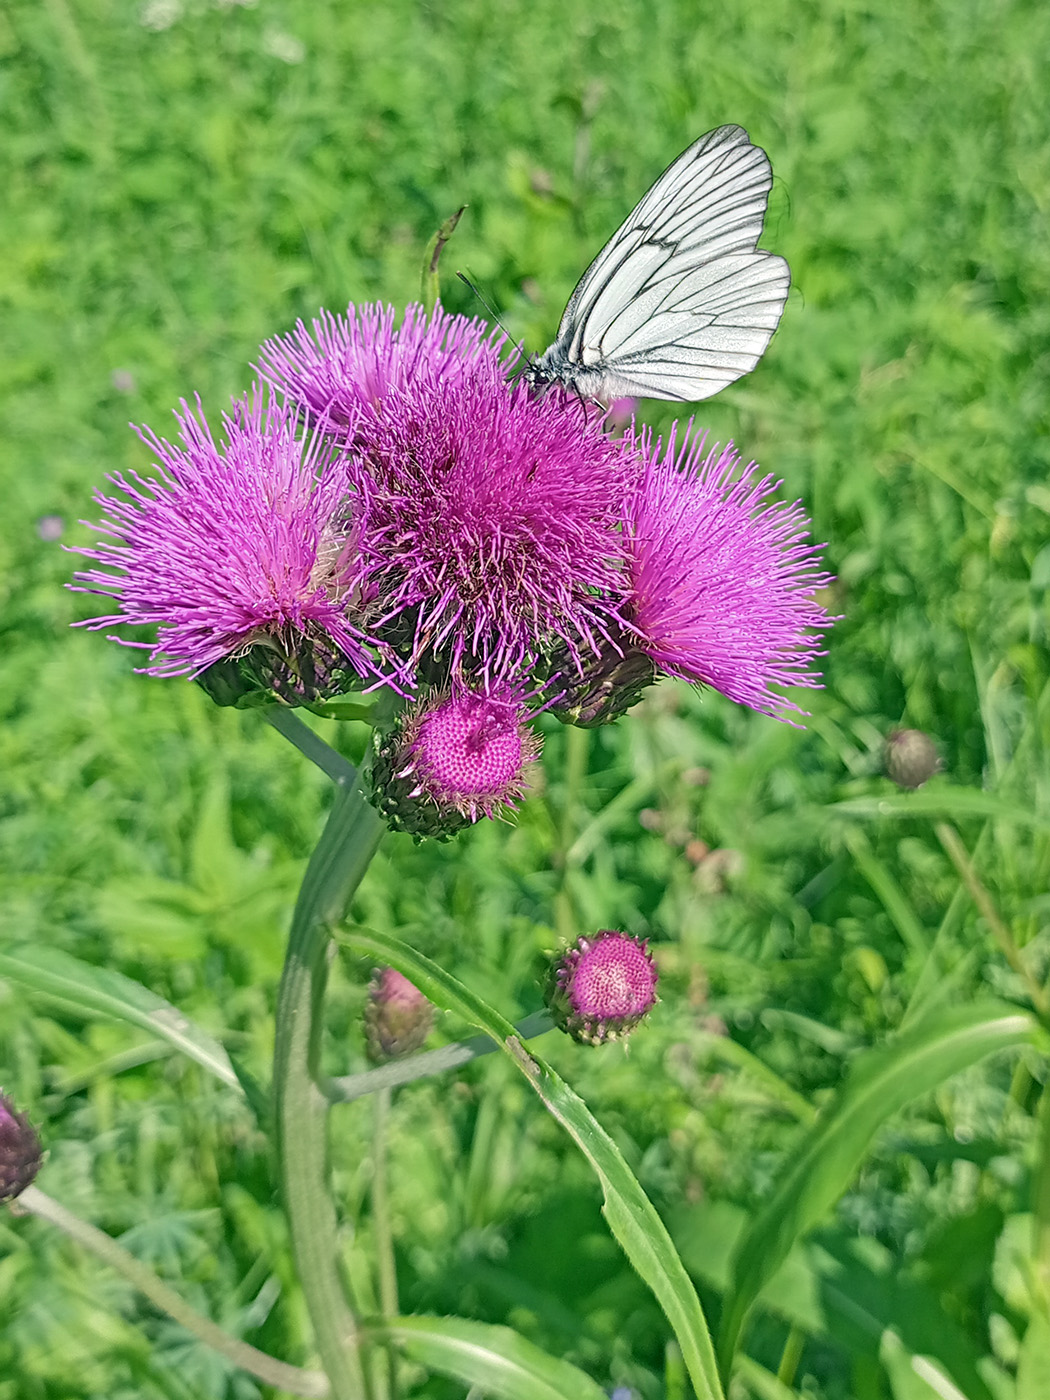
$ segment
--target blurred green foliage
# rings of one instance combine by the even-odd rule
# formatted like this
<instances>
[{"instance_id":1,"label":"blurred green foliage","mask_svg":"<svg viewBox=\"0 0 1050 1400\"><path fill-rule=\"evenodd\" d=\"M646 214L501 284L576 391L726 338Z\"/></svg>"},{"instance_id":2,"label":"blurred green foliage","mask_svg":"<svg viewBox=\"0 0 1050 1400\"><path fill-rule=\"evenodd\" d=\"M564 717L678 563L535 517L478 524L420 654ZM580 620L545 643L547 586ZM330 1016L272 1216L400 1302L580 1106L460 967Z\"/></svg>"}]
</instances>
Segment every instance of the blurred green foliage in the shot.
<instances>
[{"instance_id":1,"label":"blurred green foliage","mask_svg":"<svg viewBox=\"0 0 1050 1400\"><path fill-rule=\"evenodd\" d=\"M567 909L581 929L616 925L651 937L662 971L662 1005L630 1046L589 1051L549 1036L542 1049L602 1120L663 1213L716 1318L732 1245L804 1130L791 1103L825 1104L856 1054L937 1005L1024 994L936 835L936 820L955 819L982 881L1031 972L1044 983L1049 963L1048 729L1050 164L1043 85L1050 10L1034 1L757 0L751 6L535 0L521 7L470 0L261 0L254 6L198 0L13 0L0 14L0 266L3 513L0 517L0 937L51 945L139 980L193 1016L263 1081L289 907L328 800L323 781L256 715L216 710L193 685L134 676L135 655L68 626L97 612L93 600L63 590L105 472L149 467L126 419L167 431L169 408L197 392L212 414L248 383L259 341L326 306L415 299L426 240L461 203L469 206L442 262L449 309L478 311L452 270L465 267L532 352L548 344L573 280L655 174L697 134L738 121L769 151L776 175L765 244L789 259L795 284L781 328L759 369L698 413L717 440L733 439L807 504L836 576L824 689L799 730L670 685L588 745L586 783L566 815L566 731L549 727L545 779L514 829L486 823L445 849L388 836L356 904L361 922L400 932L511 1017L536 1009L542 957ZM1046 1060L993 1057L897 1116L838 1205L771 1281L750 1333L738 1394L771 1395L769 1371L812 1400L927 1400L926 1356L971 1400L1036 1400L1050 1304L1050 1167L1034 1126ZM120 1022L91 1020L0 980L0 1082L38 1122L50 1151L44 1189L116 1235L205 1312L277 1356L308 1363L311 1344L274 1194L266 1123L200 1068ZM612 1385L662 1397L666 1323L606 1232L587 1167L505 1066L490 1059L396 1096L391 1150L394 1222L403 1307L506 1323ZM39 1222L0 1216L0 1400L208 1400L261 1394ZM333 1155L351 1281L370 1306L369 1111L361 1102L336 1111ZM902 722L934 736L946 767L910 808L880 775L882 737ZM345 961L330 999L331 1072L363 1064L360 1013L368 965ZM410 1370L408 1394L444 1400L463 1388ZM782 1078L789 1095L718 1048L728 1038ZM317 729L353 757L364 735L317 720ZM968 801L977 789L997 796L999 816ZM643 406L657 429L673 420L670 406Z\"/></svg>"}]
</instances>

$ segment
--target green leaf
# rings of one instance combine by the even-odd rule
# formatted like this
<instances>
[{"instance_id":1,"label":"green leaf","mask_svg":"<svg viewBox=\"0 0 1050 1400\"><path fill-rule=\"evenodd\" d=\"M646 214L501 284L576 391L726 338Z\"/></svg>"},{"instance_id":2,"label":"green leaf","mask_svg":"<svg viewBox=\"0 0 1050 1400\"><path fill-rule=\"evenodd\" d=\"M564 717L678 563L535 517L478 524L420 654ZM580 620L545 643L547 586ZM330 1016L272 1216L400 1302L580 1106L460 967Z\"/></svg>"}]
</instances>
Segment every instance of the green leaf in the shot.
<instances>
[{"instance_id":1,"label":"green leaf","mask_svg":"<svg viewBox=\"0 0 1050 1400\"><path fill-rule=\"evenodd\" d=\"M572 1364L549 1356L511 1328L448 1317L411 1316L368 1327L369 1334L379 1340L393 1340L408 1357L430 1369L452 1377L498 1400L606 1400L605 1391L593 1380Z\"/></svg>"},{"instance_id":2,"label":"green leaf","mask_svg":"<svg viewBox=\"0 0 1050 1400\"><path fill-rule=\"evenodd\" d=\"M986 1003L949 1010L913 1026L890 1044L857 1056L846 1084L819 1117L785 1167L771 1198L743 1236L734 1260L733 1283L726 1300L719 1342L720 1362L728 1371L746 1315L761 1289L787 1255L793 1243L820 1221L849 1185L879 1127L909 1102L938 1087L944 1080L996 1050L1019 1046L1031 1040L1038 1027L1031 1016L1000 1003Z\"/></svg>"},{"instance_id":3,"label":"green leaf","mask_svg":"<svg viewBox=\"0 0 1050 1400\"><path fill-rule=\"evenodd\" d=\"M925 1356L912 1354L892 1331L887 1330L882 1339L881 1358L889 1378L894 1400L968 1400L965 1394L953 1383L936 1362Z\"/></svg>"},{"instance_id":4,"label":"green leaf","mask_svg":"<svg viewBox=\"0 0 1050 1400\"><path fill-rule=\"evenodd\" d=\"M739 1356L735 1370L737 1376L746 1382L750 1391L759 1400L798 1400L798 1393L789 1387L774 1374L747 1356Z\"/></svg>"},{"instance_id":5,"label":"green leaf","mask_svg":"<svg viewBox=\"0 0 1050 1400\"><path fill-rule=\"evenodd\" d=\"M723 1400L712 1342L696 1291L663 1223L613 1142L581 1099L544 1062L523 1047L509 1022L437 965L396 938L370 930L355 929L341 936L354 949L377 955L408 977L431 1001L482 1029L507 1054L552 1114L574 1140L599 1179L604 1195L603 1211L612 1232L638 1273L653 1291L677 1337L698 1400Z\"/></svg>"},{"instance_id":6,"label":"green leaf","mask_svg":"<svg viewBox=\"0 0 1050 1400\"><path fill-rule=\"evenodd\" d=\"M223 1045L192 1023L183 1013L139 983L112 969L96 967L60 950L39 944L7 943L0 946L0 976L60 1002L83 1014L110 1016L138 1026L168 1042L231 1087L241 1090L240 1082Z\"/></svg>"},{"instance_id":7,"label":"green leaf","mask_svg":"<svg viewBox=\"0 0 1050 1400\"><path fill-rule=\"evenodd\" d=\"M1018 1363L1016 1400L1046 1400L1048 1381L1050 1374L1050 1323L1043 1315L1033 1314L1025 1332Z\"/></svg>"},{"instance_id":8,"label":"green leaf","mask_svg":"<svg viewBox=\"0 0 1050 1400\"><path fill-rule=\"evenodd\" d=\"M880 796L854 798L828 805L824 810L833 816L866 819L924 817L959 819L967 817L996 818L1021 826L1050 831L1050 817L1032 807L1017 806L992 793L977 789L941 784L920 791L904 793L888 792Z\"/></svg>"}]
</instances>

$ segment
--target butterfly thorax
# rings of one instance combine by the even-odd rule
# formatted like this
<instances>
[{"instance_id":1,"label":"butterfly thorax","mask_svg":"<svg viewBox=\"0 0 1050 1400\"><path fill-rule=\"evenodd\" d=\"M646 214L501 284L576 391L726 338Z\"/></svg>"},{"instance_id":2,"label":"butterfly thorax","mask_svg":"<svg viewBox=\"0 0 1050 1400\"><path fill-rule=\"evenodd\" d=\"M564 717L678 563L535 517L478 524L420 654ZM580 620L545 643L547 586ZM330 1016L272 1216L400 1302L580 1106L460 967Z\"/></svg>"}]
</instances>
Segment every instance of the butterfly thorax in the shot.
<instances>
[{"instance_id":1,"label":"butterfly thorax","mask_svg":"<svg viewBox=\"0 0 1050 1400\"><path fill-rule=\"evenodd\" d=\"M607 377L600 363L591 368L571 359L559 339L539 357L529 362L522 372L522 378L535 394L542 394L554 385L585 399L601 397L607 388Z\"/></svg>"}]
</instances>

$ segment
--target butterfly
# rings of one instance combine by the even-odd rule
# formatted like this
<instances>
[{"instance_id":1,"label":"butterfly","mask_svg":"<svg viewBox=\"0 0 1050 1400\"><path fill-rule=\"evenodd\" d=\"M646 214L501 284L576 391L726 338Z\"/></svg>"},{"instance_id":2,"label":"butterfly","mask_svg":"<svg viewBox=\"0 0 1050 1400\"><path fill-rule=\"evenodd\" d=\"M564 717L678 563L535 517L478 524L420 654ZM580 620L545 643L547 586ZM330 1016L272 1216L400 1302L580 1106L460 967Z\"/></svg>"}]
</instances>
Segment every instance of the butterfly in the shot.
<instances>
[{"instance_id":1,"label":"butterfly","mask_svg":"<svg viewBox=\"0 0 1050 1400\"><path fill-rule=\"evenodd\" d=\"M755 367L779 323L791 280L785 259L757 249L773 177L769 159L740 126L726 125L707 133L685 150L659 177L581 277L566 306L555 342L521 372L526 384L541 392L556 384L585 398L643 397L696 402L711 396Z\"/></svg>"}]
</instances>

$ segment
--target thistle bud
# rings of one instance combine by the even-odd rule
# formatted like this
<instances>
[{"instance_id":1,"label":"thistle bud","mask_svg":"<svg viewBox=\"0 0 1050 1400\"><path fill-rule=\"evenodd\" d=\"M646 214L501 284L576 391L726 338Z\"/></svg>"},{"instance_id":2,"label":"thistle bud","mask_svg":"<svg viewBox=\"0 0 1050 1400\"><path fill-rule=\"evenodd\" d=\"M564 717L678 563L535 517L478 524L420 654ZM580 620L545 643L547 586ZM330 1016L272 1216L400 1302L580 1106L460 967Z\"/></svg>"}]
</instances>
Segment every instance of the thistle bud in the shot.
<instances>
[{"instance_id":1,"label":"thistle bud","mask_svg":"<svg viewBox=\"0 0 1050 1400\"><path fill-rule=\"evenodd\" d=\"M613 930L603 930L581 938L553 963L548 981L547 1002L556 1024L579 1042L595 1045L624 1037L646 1016L656 1001L657 972L646 942Z\"/></svg>"},{"instance_id":2,"label":"thistle bud","mask_svg":"<svg viewBox=\"0 0 1050 1400\"><path fill-rule=\"evenodd\" d=\"M278 704L298 706L341 695L362 685L361 676L325 637L296 634L293 646L265 636L239 653L211 665L195 678L215 704L245 709Z\"/></svg>"},{"instance_id":3,"label":"thistle bud","mask_svg":"<svg viewBox=\"0 0 1050 1400\"><path fill-rule=\"evenodd\" d=\"M580 727L591 728L611 723L640 700L644 692L656 680L656 670L648 656L626 644L622 651L607 642L597 657L589 658L581 674L575 674L567 664L563 670L557 662L552 667L551 691L556 695L550 710L562 722Z\"/></svg>"},{"instance_id":4,"label":"thistle bud","mask_svg":"<svg viewBox=\"0 0 1050 1400\"><path fill-rule=\"evenodd\" d=\"M371 773L373 802L393 829L412 833L418 840L429 835L444 840L483 816L493 817L514 808L524 795L530 769L540 750L540 738L528 727L525 707L511 697L463 691L458 694L440 691L402 712L388 733L375 732L375 756Z\"/></svg>"},{"instance_id":5,"label":"thistle bud","mask_svg":"<svg viewBox=\"0 0 1050 1400\"><path fill-rule=\"evenodd\" d=\"M388 967L377 970L370 985L365 1017L369 1058L378 1063L413 1053L425 1042L433 1024L433 1006L411 982L395 969Z\"/></svg>"},{"instance_id":6,"label":"thistle bud","mask_svg":"<svg viewBox=\"0 0 1050 1400\"><path fill-rule=\"evenodd\" d=\"M42 1149L39 1137L26 1115L17 1113L11 1100L0 1092L0 1201L13 1199L30 1185L42 1165Z\"/></svg>"},{"instance_id":7,"label":"thistle bud","mask_svg":"<svg viewBox=\"0 0 1050 1400\"><path fill-rule=\"evenodd\" d=\"M885 755L885 768L887 776L900 788L912 790L919 788L941 768L941 762L933 741L924 732L914 729L900 729L891 732L886 742Z\"/></svg>"}]
</instances>

